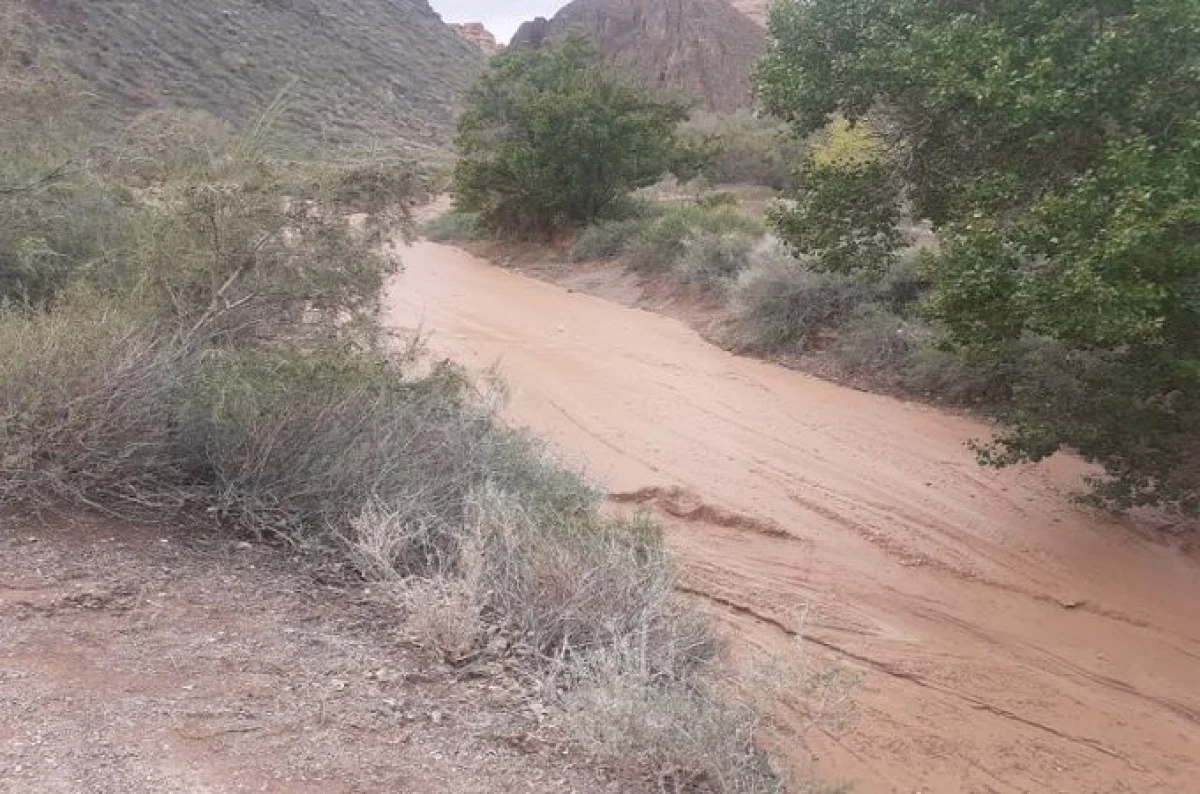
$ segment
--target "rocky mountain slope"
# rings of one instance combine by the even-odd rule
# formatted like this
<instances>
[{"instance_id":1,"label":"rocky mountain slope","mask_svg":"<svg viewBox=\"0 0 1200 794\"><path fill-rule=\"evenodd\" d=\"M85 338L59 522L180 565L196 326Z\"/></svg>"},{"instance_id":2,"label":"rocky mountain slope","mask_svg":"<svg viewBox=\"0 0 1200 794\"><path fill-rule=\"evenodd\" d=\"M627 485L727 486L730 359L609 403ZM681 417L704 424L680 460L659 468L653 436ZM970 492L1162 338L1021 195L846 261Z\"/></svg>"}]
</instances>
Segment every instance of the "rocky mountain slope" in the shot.
<instances>
[{"instance_id":1,"label":"rocky mountain slope","mask_svg":"<svg viewBox=\"0 0 1200 794\"><path fill-rule=\"evenodd\" d=\"M647 87L657 91L676 91L696 98L712 110L729 111L752 104L751 77L753 66L763 51L765 40L763 29L723 0L574 0L549 20L542 18L524 24L513 39L513 45L535 45L575 29L589 35L608 58L637 75Z\"/></svg>"},{"instance_id":2,"label":"rocky mountain slope","mask_svg":"<svg viewBox=\"0 0 1200 794\"><path fill-rule=\"evenodd\" d=\"M126 118L146 109L171 107L201 110L238 123L258 117L284 89L288 90L282 126L307 140L338 143L399 140L417 147L444 147L451 141L456 114L467 89L483 67L483 55L444 24L424 0L223 0L219 3L156 0L25 0L28 23L85 83L114 118Z\"/></svg>"},{"instance_id":3,"label":"rocky mountain slope","mask_svg":"<svg viewBox=\"0 0 1200 794\"><path fill-rule=\"evenodd\" d=\"M765 27L770 0L730 0L731 5L736 9L746 15L759 24Z\"/></svg>"},{"instance_id":4,"label":"rocky mountain slope","mask_svg":"<svg viewBox=\"0 0 1200 794\"><path fill-rule=\"evenodd\" d=\"M481 23L452 23L448 26L460 36L477 47L488 57L494 56L503 50L504 46L498 42L493 34Z\"/></svg>"}]
</instances>

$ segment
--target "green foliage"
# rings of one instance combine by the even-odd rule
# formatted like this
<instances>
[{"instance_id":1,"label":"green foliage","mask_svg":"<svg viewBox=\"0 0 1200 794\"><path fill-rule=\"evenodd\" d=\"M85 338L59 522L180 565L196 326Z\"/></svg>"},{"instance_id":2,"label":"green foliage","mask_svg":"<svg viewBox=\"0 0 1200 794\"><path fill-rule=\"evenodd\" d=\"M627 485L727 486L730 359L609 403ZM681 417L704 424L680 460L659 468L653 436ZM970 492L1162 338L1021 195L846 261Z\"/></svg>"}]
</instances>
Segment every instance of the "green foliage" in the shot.
<instances>
[{"instance_id":1,"label":"green foliage","mask_svg":"<svg viewBox=\"0 0 1200 794\"><path fill-rule=\"evenodd\" d=\"M587 227L578 236L572 246L570 256L571 262L582 262L591 260L612 259L622 255L633 239L646 225L645 219L632 218L620 220L603 221Z\"/></svg>"},{"instance_id":2,"label":"green foliage","mask_svg":"<svg viewBox=\"0 0 1200 794\"><path fill-rule=\"evenodd\" d=\"M736 208L741 204L738 198L734 193L727 191L718 191L701 197L696 201L697 205L705 209L712 210L724 208Z\"/></svg>"},{"instance_id":3,"label":"green foliage","mask_svg":"<svg viewBox=\"0 0 1200 794\"><path fill-rule=\"evenodd\" d=\"M777 119L743 110L731 114L698 112L681 126L680 134L695 145L711 147L712 155L703 172L705 177L715 184L745 184L765 186L780 190L794 185L793 170L804 158L807 146Z\"/></svg>"},{"instance_id":4,"label":"green foliage","mask_svg":"<svg viewBox=\"0 0 1200 794\"><path fill-rule=\"evenodd\" d=\"M1196 508L1200 476L1200 201L1200 8L1195 0L1098 3L1082 0L1003 1L982 6L885 0L783 0L773 8L770 27L774 43L758 74L765 105L806 135L840 116L853 121L870 116L889 143L890 162L916 217L931 219L945 243L932 259L932 316L945 326L950 344L971 361L1013 362L1027 339L1043 339L1062 353L1042 362L1056 374L1008 391L997 410L1011 431L982 453L988 463L1038 460L1067 447L1104 466L1112 477L1101 492L1119 506L1161 501ZM852 224L867 236L898 209L897 194L865 190L860 197L878 201L877 214L855 217Z\"/></svg>"},{"instance_id":5,"label":"green foliage","mask_svg":"<svg viewBox=\"0 0 1200 794\"><path fill-rule=\"evenodd\" d=\"M655 100L600 65L592 47L583 38L571 37L540 48L514 47L490 61L489 71L470 94L468 109L461 120L457 142L461 157L454 174L458 209L479 214L481 225L490 231L519 236L543 234L559 227L583 225L599 217L635 189L651 184L669 170L686 170L690 153L679 141L674 128L686 115L683 105Z\"/></svg>"},{"instance_id":6,"label":"green foliage","mask_svg":"<svg viewBox=\"0 0 1200 794\"><path fill-rule=\"evenodd\" d=\"M633 270L648 274L669 272L687 252L689 241L702 234L720 235L733 233L748 236L761 236L764 232L759 222L728 208L708 209L696 205L668 211L655 218L650 219L630 241L625 252L627 265Z\"/></svg>"},{"instance_id":7,"label":"green foliage","mask_svg":"<svg viewBox=\"0 0 1200 794\"><path fill-rule=\"evenodd\" d=\"M882 143L866 124L852 124L837 118L811 148L806 159L798 164L794 173L795 186L788 199L769 211L768 216L772 229L796 254L809 260L812 267L832 272L880 274L893 264L902 239L898 230L900 186Z\"/></svg>"},{"instance_id":8,"label":"green foliage","mask_svg":"<svg viewBox=\"0 0 1200 794\"><path fill-rule=\"evenodd\" d=\"M881 273L894 262L901 238L897 225L899 218L898 187L887 162L824 162L811 158L796 170L797 192L795 200L770 210L769 220L774 232L798 254L810 258L814 268L838 273Z\"/></svg>"},{"instance_id":9,"label":"green foliage","mask_svg":"<svg viewBox=\"0 0 1200 794\"><path fill-rule=\"evenodd\" d=\"M425 223L421 229L422 233L430 239L439 242L463 242L480 240L486 238L487 234L481 227L478 213L453 210L442 214Z\"/></svg>"}]
</instances>

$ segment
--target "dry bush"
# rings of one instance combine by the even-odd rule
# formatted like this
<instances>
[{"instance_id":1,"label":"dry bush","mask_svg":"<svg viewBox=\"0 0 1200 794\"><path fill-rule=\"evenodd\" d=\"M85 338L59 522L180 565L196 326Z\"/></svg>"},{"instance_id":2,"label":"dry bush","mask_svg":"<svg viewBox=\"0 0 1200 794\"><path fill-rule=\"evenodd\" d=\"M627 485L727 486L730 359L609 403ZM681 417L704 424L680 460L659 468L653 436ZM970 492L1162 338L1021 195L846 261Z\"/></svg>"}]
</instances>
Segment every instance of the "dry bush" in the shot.
<instances>
[{"instance_id":1,"label":"dry bush","mask_svg":"<svg viewBox=\"0 0 1200 794\"><path fill-rule=\"evenodd\" d=\"M881 377L890 382L909 369L913 357L919 349L933 347L933 330L926 324L894 314L875 304L862 310L841 327L832 348L835 358L849 372Z\"/></svg>"},{"instance_id":2,"label":"dry bush","mask_svg":"<svg viewBox=\"0 0 1200 794\"><path fill-rule=\"evenodd\" d=\"M474 494L469 527L484 553L484 582L494 608L527 642L548 657L587 656L636 639L643 649L640 663L665 675L681 675L710 658L715 648L707 622L698 614L682 608L675 590L675 573L658 528L644 519L626 521L601 517L595 503L563 512L562 475L552 472L552 478L535 491L523 494L491 485Z\"/></svg>"},{"instance_id":3,"label":"dry bush","mask_svg":"<svg viewBox=\"0 0 1200 794\"><path fill-rule=\"evenodd\" d=\"M171 516L188 501L186 466L180 458L172 425L189 369L197 362L193 351L171 339L160 339L131 312L116 311L93 294L81 293L62 301L58 311L48 312L0 311L0 450L0 502L38 508L64 501L112 510L126 505L140 517Z\"/></svg>"},{"instance_id":4,"label":"dry bush","mask_svg":"<svg viewBox=\"0 0 1200 794\"><path fill-rule=\"evenodd\" d=\"M438 654L446 661L453 664L474 657L487 633L480 594L467 579L452 577L436 577L411 581L399 592L407 614L406 627L419 645Z\"/></svg>"},{"instance_id":5,"label":"dry bush","mask_svg":"<svg viewBox=\"0 0 1200 794\"><path fill-rule=\"evenodd\" d=\"M874 298L874 291L871 285L854 276L812 270L773 240L768 240L752 254L750 264L742 274L733 290L735 317L730 331L731 341L740 350L763 353L800 352L811 346L820 332L838 327Z\"/></svg>"},{"instance_id":6,"label":"dry bush","mask_svg":"<svg viewBox=\"0 0 1200 794\"><path fill-rule=\"evenodd\" d=\"M755 247L760 244L761 238L736 232L718 233L701 231L686 242L683 254L674 267L674 277L683 282L696 286L708 292L720 295L728 291L741 273L749 264L751 254Z\"/></svg>"},{"instance_id":7,"label":"dry bush","mask_svg":"<svg viewBox=\"0 0 1200 794\"><path fill-rule=\"evenodd\" d=\"M778 772L755 739L778 727L775 714L782 708L789 714L786 726L781 732L791 744L804 743L810 731L840 731L856 717L852 696L862 677L838 663L825 661L810 654L799 637L791 651L763 659L737 695L731 682L716 682L707 668L679 678L658 677L637 663L639 647L620 644L591 660L566 698L567 713L574 729L610 763L651 771L661 791L715 794L766 794L770 792L828 792L839 791L792 773Z\"/></svg>"},{"instance_id":8,"label":"dry bush","mask_svg":"<svg viewBox=\"0 0 1200 794\"><path fill-rule=\"evenodd\" d=\"M209 356L190 388L180 428L198 454L207 479L207 510L227 525L297 541L320 540L348 525L373 499L383 499L407 525L429 524L431 535L451 532L461 522L463 497L490 464L489 435L495 432L490 417L465 406L461 399L462 378L445 368L417 381L406 377L403 367L384 353L342 344L310 350L233 351Z\"/></svg>"},{"instance_id":9,"label":"dry bush","mask_svg":"<svg viewBox=\"0 0 1200 794\"><path fill-rule=\"evenodd\" d=\"M762 718L757 709L732 699L705 679L656 681L640 673L619 656L599 660L580 684L567 697L568 716L581 738L612 763L652 772L660 791L670 794L773 794L784 791L778 777L754 742Z\"/></svg>"}]
</instances>

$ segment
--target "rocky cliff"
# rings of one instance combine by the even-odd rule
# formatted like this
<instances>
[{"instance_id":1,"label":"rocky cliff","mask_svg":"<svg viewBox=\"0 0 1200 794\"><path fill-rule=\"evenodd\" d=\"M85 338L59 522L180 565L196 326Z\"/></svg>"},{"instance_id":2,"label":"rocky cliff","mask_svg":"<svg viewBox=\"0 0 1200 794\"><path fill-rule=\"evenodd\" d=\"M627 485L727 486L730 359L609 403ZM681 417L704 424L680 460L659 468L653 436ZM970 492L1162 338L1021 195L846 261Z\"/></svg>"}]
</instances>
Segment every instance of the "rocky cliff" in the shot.
<instances>
[{"instance_id":1,"label":"rocky cliff","mask_svg":"<svg viewBox=\"0 0 1200 794\"><path fill-rule=\"evenodd\" d=\"M729 111L752 104L752 70L766 43L763 29L724 0L574 0L551 19L539 18L522 26L512 41L513 45L535 45L574 30L587 34L608 59L631 71L651 90L686 94L714 111Z\"/></svg>"},{"instance_id":2,"label":"rocky cliff","mask_svg":"<svg viewBox=\"0 0 1200 794\"><path fill-rule=\"evenodd\" d=\"M488 58L500 53L504 48L503 44L498 43L494 35L481 23L451 23L449 27L460 36L480 49Z\"/></svg>"}]
</instances>

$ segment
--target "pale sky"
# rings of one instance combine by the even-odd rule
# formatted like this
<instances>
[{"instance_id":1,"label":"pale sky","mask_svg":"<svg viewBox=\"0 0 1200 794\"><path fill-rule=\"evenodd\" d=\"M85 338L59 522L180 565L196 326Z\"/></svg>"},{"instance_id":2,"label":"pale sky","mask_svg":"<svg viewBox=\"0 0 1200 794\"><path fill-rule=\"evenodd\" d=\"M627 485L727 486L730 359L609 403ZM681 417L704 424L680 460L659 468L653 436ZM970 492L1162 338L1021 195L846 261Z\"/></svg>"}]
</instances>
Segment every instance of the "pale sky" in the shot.
<instances>
[{"instance_id":1,"label":"pale sky","mask_svg":"<svg viewBox=\"0 0 1200 794\"><path fill-rule=\"evenodd\" d=\"M568 0L430 0L431 6L448 22L483 22L501 43L507 44L521 23L539 16L552 17Z\"/></svg>"}]
</instances>

